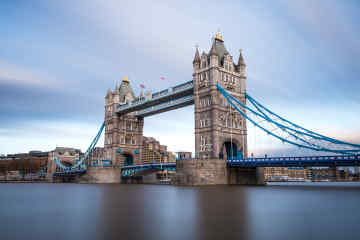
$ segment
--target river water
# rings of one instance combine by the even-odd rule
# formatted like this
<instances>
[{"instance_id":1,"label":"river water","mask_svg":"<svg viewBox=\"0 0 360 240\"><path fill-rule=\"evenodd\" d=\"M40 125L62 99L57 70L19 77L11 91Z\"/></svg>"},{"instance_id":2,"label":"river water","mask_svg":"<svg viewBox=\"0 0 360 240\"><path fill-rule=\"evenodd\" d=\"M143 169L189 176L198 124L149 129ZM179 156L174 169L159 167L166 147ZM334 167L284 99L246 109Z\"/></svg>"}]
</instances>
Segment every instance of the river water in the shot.
<instances>
[{"instance_id":1,"label":"river water","mask_svg":"<svg viewBox=\"0 0 360 240\"><path fill-rule=\"evenodd\" d=\"M120 239L245 239L295 239L360 239L360 183L281 184L262 187L228 186L194 187L179 187L163 185L120 185L116 184L102 185L62 184L28 184L0 184L0 239L42 239L46 240L59 239Z\"/></svg>"}]
</instances>

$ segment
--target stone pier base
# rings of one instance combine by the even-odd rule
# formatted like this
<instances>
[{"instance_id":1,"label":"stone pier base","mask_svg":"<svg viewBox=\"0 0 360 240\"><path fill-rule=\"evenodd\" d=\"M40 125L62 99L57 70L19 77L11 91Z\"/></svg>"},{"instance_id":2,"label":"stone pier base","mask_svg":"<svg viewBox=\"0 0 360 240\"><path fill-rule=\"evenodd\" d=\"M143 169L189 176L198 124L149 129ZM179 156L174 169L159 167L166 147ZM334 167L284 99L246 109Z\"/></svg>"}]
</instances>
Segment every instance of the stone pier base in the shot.
<instances>
[{"instance_id":1,"label":"stone pier base","mask_svg":"<svg viewBox=\"0 0 360 240\"><path fill-rule=\"evenodd\" d=\"M221 159L188 159L184 160L177 160L176 165L176 174L172 182L176 185L188 185L192 186L197 185L219 185L232 184L255 185L263 185L264 181L263 168L227 168L225 160Z\"/></svg>"},{"instance_id":2,"label":"stone pier base","mask_svg":"<svg viewBox=\"0 0 360 240\"><path fill-rule=\"evenodd\" d=\"M86 174L85 174L78 179L79 184L80 183L120 183L121 181L121 172L119 168L109 167L88 167L87 170Z\"/></svg>"}]
</instances>

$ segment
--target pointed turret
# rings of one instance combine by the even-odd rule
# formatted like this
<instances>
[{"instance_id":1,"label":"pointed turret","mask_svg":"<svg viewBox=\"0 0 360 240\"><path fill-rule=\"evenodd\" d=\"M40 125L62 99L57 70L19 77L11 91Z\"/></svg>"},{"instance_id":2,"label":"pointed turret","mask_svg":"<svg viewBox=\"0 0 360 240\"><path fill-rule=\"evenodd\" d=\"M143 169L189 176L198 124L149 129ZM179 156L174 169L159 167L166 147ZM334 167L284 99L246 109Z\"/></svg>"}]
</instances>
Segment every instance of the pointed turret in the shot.
<instances>
[{"instance_id":1,"label":"pointed turret","mask_svg":"<svg viewBox=\"0 0 360 240\"><path fill-rule=\"evenodd\" d=\"M246 65L242 54L242 49L240 49L240 53L238 61L237 69L237 73L238 71L241 75L245 76L246 73L245 72Z\"/></svg>"},{"instance_id":2,"label":"pointed turret","mask_svg":"<svg viewBox=\"0 0 360 240\"><path fill-rule=\"evenodd\" d=\"M213 42L209 55L212 56L216 56L217 55L216 46L216 38Z\"/></svg>"},{"instance_id":3,"label":"pointed turret","mask_svg":"<svg viewBox=\"0 0 360 240\"><path fill-rule=\"evenodd\" d=\"M198 49L198 46L196 46L196 50L193 62L193 67L194 71L198 70L200 67L200 63L201 61Z\"/></svg>"},{"instance_id":4,"label":"pointed turret","mask_svg":"<svg viewBox=\"0 0 360 240\"><path fill-rule=\"evenodd\" d=\"M209 53L210 59L210 66L213 67L219 66L219 59L217 51L216 42L217 42L216 37L213 41L213 43L211 49Z\"/></svg>"},{"instance_id":5,"label":"pointed turret","mask_svg":"<svg viewBox=\"0 0 360 240\"><path fill-rule=\"evenodd\" d=\"M238 66L246 66L242 53L242 49L240 49L240 53L238 61Z\"/></svg>"},{"instance_id":6,"label":"pointed turret","mask_svg":"<svg viewBox=\"0 0 360 240\"><path fill-rule=\"evenodd\" d=\"M200 57L198 49L198 47L196 47L196 50L193 62L193 64L198 63L200 63Z\"/></svg>"}]
</instances>

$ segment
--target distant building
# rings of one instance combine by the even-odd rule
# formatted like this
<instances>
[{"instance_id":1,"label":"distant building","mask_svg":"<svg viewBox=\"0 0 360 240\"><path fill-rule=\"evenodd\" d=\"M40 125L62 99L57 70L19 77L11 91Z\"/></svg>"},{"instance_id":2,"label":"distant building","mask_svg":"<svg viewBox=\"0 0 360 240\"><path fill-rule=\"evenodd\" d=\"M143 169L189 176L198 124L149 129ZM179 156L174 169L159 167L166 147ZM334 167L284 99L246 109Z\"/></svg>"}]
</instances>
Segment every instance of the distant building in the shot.
<instances>
[{"instance_id":1,"label":"distant building","mask_svg":"<svg viewBox=\"0 0 360 240\"><path fill-rule=\"evenodd\" d=\"M264 169L264 173L265 181L304 181L308 178L308 174L306 169L301 167L265 167Z\"/></svg>"},{"instance_id":2,"label":"distant building","mask_svg":"<svg viewBox=\"0 0 360 240\"><path fill-rule=\"evenodd\" d=\"M0 172L1 178L7 178L7 180L12 180L15 176L23 179L30 175L32 179L34 173L40 173L45 174L41 176L45 176L46 171L48 162L48 156L49 152L35 151L31 151L27 153L8 154L6 157L2 156L2 160L0 163ZM36 177L41 177L39 175Z\"/></svg>"},{"instance_id":3,"label":"distant building","mask_svg":"<svg viewBox=\"0 0 360 240\"><path fill-rule=\"evenodd\" d=\"M159 163L174 162L175 158L175 157L172 153L167 151L167 147L166 145L162 145L155 139L151 137L145 137L144 135L143 139L143 143L142 154L141 159L143 164L152 163Z\"/></svg>"}]
</instances>

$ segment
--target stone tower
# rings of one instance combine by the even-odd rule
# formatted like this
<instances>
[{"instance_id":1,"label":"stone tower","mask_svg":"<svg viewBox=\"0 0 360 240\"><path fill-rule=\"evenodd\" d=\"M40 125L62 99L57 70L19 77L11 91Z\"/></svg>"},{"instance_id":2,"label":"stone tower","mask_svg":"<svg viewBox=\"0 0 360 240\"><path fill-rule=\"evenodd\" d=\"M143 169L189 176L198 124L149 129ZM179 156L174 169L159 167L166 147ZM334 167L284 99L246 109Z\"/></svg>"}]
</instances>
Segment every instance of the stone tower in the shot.
<instances>
[{"instance_id":1,"label":"stone tower","mask_svg":"<svg viewBox=\"0 0 360 240\"><path fill-rule=\"evenodd\" d=\"M142 143L143 133L143 126L144 122L143 118L139 118L134 115L136 113L131 113L124 115L117 115L116 110L119 105L126 104L136 99L135 95L131 87L128 79L124 77L120 86L116 85L114 91L108 90L105 100L105 140L104 144L105 150L105 158L111 160L113 165L120 167L135 164L140 164L141 160Z\"/></svg>"},{"instance_id":2,"label":"stone tower","mask_svg":"<svg viewBox=\"0 0 360 240\"><path fill-rule=\"evenodd\" d=\"M246 76L245 68L246 66L241 51L239 57L237 64L233 62L233 56L230 55L225 46L221 35L217 34L212 43L209 53L202 52L201 57L197 48L196 50L193 65L194 96L195 106L195 154L197 158L204 159L225 159L228 157L247 157L247 137L246 120L233 108L231 108L225 99L217 89L218 83L225 89L245 104Z\"/></svg>"}]
</instances>

